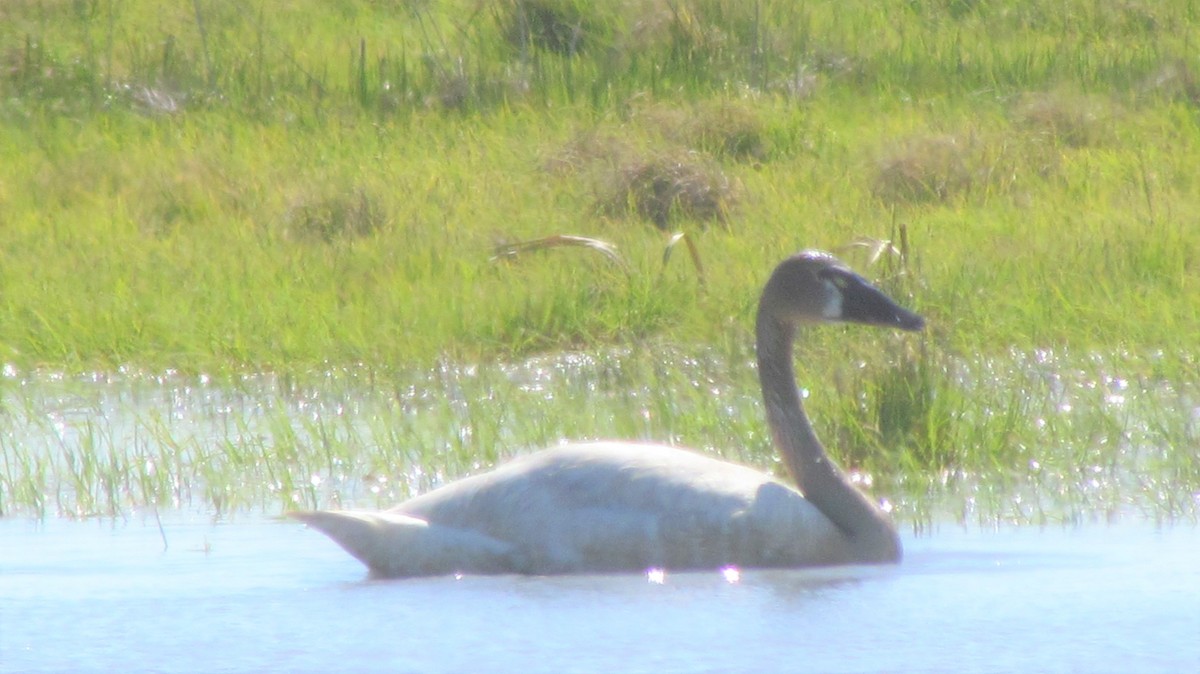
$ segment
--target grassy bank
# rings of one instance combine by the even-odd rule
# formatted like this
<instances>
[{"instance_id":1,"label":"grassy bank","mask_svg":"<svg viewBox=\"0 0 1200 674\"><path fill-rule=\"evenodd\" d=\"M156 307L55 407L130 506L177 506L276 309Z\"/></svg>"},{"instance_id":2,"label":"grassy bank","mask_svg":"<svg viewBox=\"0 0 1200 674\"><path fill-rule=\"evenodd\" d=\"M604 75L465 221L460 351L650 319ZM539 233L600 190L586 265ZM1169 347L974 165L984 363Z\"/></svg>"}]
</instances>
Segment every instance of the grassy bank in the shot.
<instances>
[{"instance_id":1,"label":"grassy bank","mask_svg":"<svg viewBox=\"0 0 1200 674\"><path fill-rule=\"evenodd\" d=\"M1182 451L1196 440L1187 395L1200 379L1194 336L1200 333L1200 61L1200 2L1167 2L659 2L291 2L285 8L242 2L6 2L0 10L0 359L10 365L5 404L18 407L20 373L144 371L309 373L315 371L426 372L431 363L519 362L534 354L647 347L720 352L726 368L744 367L757 290L776 261L802 247L830 248L930 320L923 342L825 332L808 345L807 379L840 382L815 412L848 461L878 475L914 518L936 493L981 498L961 484L991 485L997 503L1058 488L1087 495L1085 472L1106 465L1121 476L1098 510L1126 499L1130 472L1155 467L1141 488L1155 504L1183 498L1192 514L1200 472ZM90 451L52 448L44 461L5 439L7 501L44 511L55 487L87 498L63 512L106 512L106 488L140 502L168 503L181 485L203 484L210 504L262 503L264 489L289 504L324 491L278 487L341 474L323 453L340 446L356 471L382 456L452 477L504 454L565 437L636 435L714 447L753 445L757 407L737 422L663 398L653 408L681 425L597 426L564 407L536 413L555 423L522 425L517 393L481 408L470 443L448 449L421 430L390 430L386 442L289 435L285 423L254 442L236 433L189 448L154 423L142 434L175 470L147 475L144 449L122 447L107 470ZM1097 395L1095 414L1054 415L1063 396L1038 354L1056 354L1051 369ZM578 246L497 256L507 245L559 234L588 236L615 245L615 258ZM1114 381L1169 392L1135 413L1104 403ZM683 381L653 378L644 365L612 386L684 388ZM705 264L702 286L681 242L663 265L670 234L682 231ZM756 396L748 373L715 375L722 390ZM441 447L439 458L387 454L413 446ZM481 442L477 425L487 418L509 420ZM637 418L642 405L608 407L612 419ZM770 464L761 439L744 460ZM460 420L437 431L464 438Z\"/></svg>"},{"instance_id":2,"label":"grassy bank","mask_svg":"<svg viewBox=\"0 0 1200 674\"><path fill-rule=\"evenodd\" d=\"M123 364L216 371L231 366L285 368L322 363L412 364L445 354L476 358L625 340L651 334L710 342L733 320L745 326L756 289L776 260L800 247L838 248L859 239L895 239L900 224L908 231L913 303L932 318L938 343L961 353L1052 346L1178 350L1197 332L1197 130L1193 3L948 3L880 8L874 3L632 3L599 11L568 3L291 3L285 12L239 3L7 3L3 10L4 136L0 143L0 342L10 363L104 369ZM489 262L494 245L560 233L594 236L617 244L629 273L585 250L527 255L510 265ZM708 293L701 294L681 253L661 272L664 237L654 222L689 233L707 261ZM570 48L552 41L555 17L582 32ZM659 204L644 195L656 178L672 186ZM849 253L849 260L873 276L865 255Z\"/></svg>"}]
</instances>

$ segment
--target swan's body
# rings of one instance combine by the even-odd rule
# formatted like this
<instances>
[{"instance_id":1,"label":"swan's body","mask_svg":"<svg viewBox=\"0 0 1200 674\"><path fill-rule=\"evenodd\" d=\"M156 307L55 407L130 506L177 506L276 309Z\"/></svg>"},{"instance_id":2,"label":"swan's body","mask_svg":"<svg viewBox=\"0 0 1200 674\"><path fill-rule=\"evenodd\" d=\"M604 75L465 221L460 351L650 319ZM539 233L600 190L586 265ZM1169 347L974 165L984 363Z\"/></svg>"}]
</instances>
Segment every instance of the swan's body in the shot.
<instances>
[{"instance_id":1,"label":"swan's body","mask_svg":"<svg viewBox=\"0 0 1200 674\"><path fill-rule=\"evenodd\" d=\"M329 534L370 567L374 575L389 577L448 573L571 573L643 570L651 567L677 569L802 566L842 563L854 560L843 537L824 515L795 490L751 468L719 461L690 451L661 445L614 442L563 446L519 458L491 472L467 478L411 500L387 513L312 512L297 516Z\"/></svg>"},{"instance_id":2,"label":"swan's body","mask_svg":"<svg viewBox=\"0 0 1200 674\"><path fill-rule=\"evenodd\" d=\"M792 375L791 346L798 324L847 321L917 330L924 324L921 318L903 309L829 255L804 252L781 263L763 291L757 326L759 372L773 436L799 491L751 468L716 460L688 450L653 444L614 442L569 445L532 454L485 473L455 482L383 512L305 512L292 515L327 534L379 576L394 577L464 573L513 573L542 574L740 567L792 567L898 561L901 553L896 533L887 516L851 485L824 452L804 414Z\"/></svg>"}]
</instances>

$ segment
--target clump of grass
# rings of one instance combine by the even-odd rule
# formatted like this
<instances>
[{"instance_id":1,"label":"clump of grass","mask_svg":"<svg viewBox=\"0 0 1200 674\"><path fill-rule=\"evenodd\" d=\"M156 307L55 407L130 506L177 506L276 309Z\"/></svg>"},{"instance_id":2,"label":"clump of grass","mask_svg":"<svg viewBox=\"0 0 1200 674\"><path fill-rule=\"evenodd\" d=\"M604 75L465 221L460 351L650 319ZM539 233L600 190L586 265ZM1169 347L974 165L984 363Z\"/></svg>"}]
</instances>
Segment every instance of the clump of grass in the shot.
<instances>
[{"instance_id":1,"label":"clump of grass","mask_svg":"<svg viewBox=\"0 0 1200 674\"><path fill-rule=\"evenodd\" d=\"M1001 131L914 136L900 142L879 161L871 182L871 189L874 196L887 203L897 204L944 203L967 197L983 197L994 194L1021 194L1033 181L1051 178L1058 173L1062 163L1062 153L1055 141L1044 135Z\"/></svg>"},{"instance_id":2,"label":"clump of grass","mask_svg":"<svg viewBox=\"0 0 1200 674\"><path fill-rule=\"evenodd\" d=\"M6 104L32 107L36 106L59 115L66 113L76 113L96 104L103 96L104 84L92 64L79 59L71 61L65 60L46 50L43 41L27 33L22 45L9 47L0 53L0 80L6 88Z\"/></svg>"},{"instance_id":3,"label":"clump of grass","mask_svg":"<svg viewBox=\"0 0 1200 674\"><path fill-rule=\"evenodd\" d=\"M916 348L906 348L899 352L896 365L866 382L867 398L872 401L874 426L878 430L879 450L895 452L898 448L907 452L908 462L923 471L943 471L961 468L966 450L954 433L955 423L953 405L958 404L957 393L946 376L948 368L944 361L944 353L933 350L923 343Z\"/></svg>"},{"instance_id":4,"label":"clump of grass","mask_svg":"<svg viewBox=\"0 0 1200 674\"><path fill-rule=\"evenodd\" d=\"M521 53L526 53L530 47L565 56L574 56L604 39L611 21L600 15L607 3L591 3L578 0L506 0L499 5L499 20L502 32L509 44Z\"/></svg>"},{"instance_id":5,"label":"clump of grass","mask_svg":"<svg viewBox=\"0 0 1200 674\"><path fill-rule=\"evenodd\" d=\"M140 181L124 178L135 185L136 197L130 200L128 207L142 232L155 237L164 237L194 226L203 226L219 218L235 218L244 216L251 212L252 199L248 197L247 187L229 174L229 169L200 157L188 157L175 162L166 162Z\"/></svg>"},{"instance_id":6,"label":"clump of grass","mask_svg":"<svg viewBox=\"0 0 1200 674\"><path fill-rule=\"evenodd\" d=\"M390 217L380 198L364 185L357 185L346 189L319 190L314 193L301 196L293 203L285 217L287 235L298 240L317 240L329 243L339 240L349 240L371 236L388 225Z\"/></svg>"},{"instance_id":7,"label":"clump of grass","mask_svg":"<svg viewBox=\"0 0 1200 674\"><path fill-rule=\"evenodd\" d=\"M549 172L560 174L576 173L595 165L614 166L630 160L636 152L629 136L646 135L656 144L664 144L681 152L695 151L719 159L760 162L769 158L773 150L768 127L759 108L741 101L718 100L711 102L683 105L652 104L631 106L621 130L603 125L577 133L546 157L542 166Z\"/></svg>"},{"instance_id":8,"label":"clump of grass","mask_svg":"<svg viewBox=\"0 0 1200 674\"><path fill-rule=\"evenodd\" d=\"M1180 99L1186 101L1195 106L1200 106L1200 79L1196 75L1194 70L1186 60L1180 59L1174 59L1164 64L1143 80L1140 86L1140 93L1144 95L1157 95L1164 96L1170 99Z\"/></svg>"},{"instance_id":9,"label":"clump of grass","mask_svg":"<svg viewBox=\"0 0 1200 674\"><path fill-rule=\"evenodd\" d=\"M425 107L430 109L457 112L472 112L489 109L502 101L521 99L528 92L530 85L527 79L517 70L502 71L493 65L477 61L470 63L464 58L446 59L430 59L428 65L426 95L422 98Z\"/></svg>"},{"instance_id":10,"label":"clump of grass","mask_svg":"<svg viewBox=\"0 0 1200 674\"><path fill-rule=\"evenodd\" d=\"M579 173L597 165L615 166L632 151L627 143L615 133L597 129L590 129L575 134L558 148L546 155L541 165L543 169L552 174L563 175Z\"/></svg>"},{"instance_id":11,"label":"clump of grass","mask_svg":"<svg viewBox=\"0 0 1200 674\"><path fill-rule=\"evenodd\" d=\"M698 152L654 152L632 158L615 169L599 202L600 209L605 213L617 215L632 214L650 221L658 228L667 230L675 220L684 219L701 222L727 223L728 216L738 197L738 185L712 160Z\"/></svg>"},{"instance_id":12,"label":"clump of grass","mask_svg":"<svg viewBox=\"0 0 1200 674\"><path fill-rule=\"evenodd\" d=\"M433 91L425 100L427 107L449 110L464 110L477 98L474 85L470 77L461 68L452 70L443 69L434 77Z\"/></svg>"},{"instance_id":13,"label":"clump of grass","mask_svg":"<svg viewBox=\"0 0 1200 674\"><path fill-rule=\"evenodd\" d=\"M694 0L690 2L674 2L670 0L646 0L629 4L629 30L619 37L616 51L627 55L653 54L657 68L667 75L676 75L691 81L727 82L734 81L762 91L776 76L772 69L788 62L797 49L797 37L803 33L803 13L792 11L786 4L739 2L735 0Z\"/></svg>"},{"instance_id":14,"label":"clump of grass","mask_svg":"<svg viewBox=\"0 0 1200 674\"><path fill-rule=\"evenodd\" d=\"M877 197L890 202L916 202L945 201L965 192L973 182L968 160L968 150L963 140L956 136L943 134L911 137L886 154L879 164L873 180L872 191Z\"/></svg>"},{"instance_id":15,"label":"clump of grass","mask_svg":"<svg viewBox=\"0 0 1200 674\"><path fill-rule=\"evenodd\" d=\"M761 161L767 159L771 150L764 123L754 109L746 105L726 102L699 109L688 131L697 147L718 156L723 156L738 160L752 160Z\"/></svg>"},{"instance_id":16,"label":"clump of grass","mask_svg":"<svg viewBox=\"0 0 1200 674\"><path fill-rule=\"evenodd\" d=\"M1096 96L1075 95L1062 92L1025 93L1019 97L1012 111L1013 120L1020 127L1031 133L1046 137L1061 145L1074 148L1094 146L1102 143L1109 137L1112 114L1111 104L1104 99Z\"/></svg>"},{"instance_id":17,"label":"clump of grass","mask_svg":"<svg viewBox=\"0 0 1200 674\"><path fill-rule=\"evenodd\" d=\"M657 105L634 111L634 119L643 118L659 131L663 137L677 144L691 149L700 150L719 158L727 158L738 161L762 161L768 158L771 148L766 126L758 109L740 101L719 100L714 102L682 106Z\"/></svg>"},{"instance_id":18,"label":"clump of grass","mask_svg":"<svg viewBox=\"0 0 1200 674\"><path fill-rule=\"evenodd\" d=\"M975 148L971 157L973 182L972 189L979 188L983 190L1004 193L1022 193L1032 181L1049 179L1059 174L1063 161L1063 154L1054 143L1041 136L1004 133L991 136L986 141L981 140Z\"/></svg>"}]
</instances>

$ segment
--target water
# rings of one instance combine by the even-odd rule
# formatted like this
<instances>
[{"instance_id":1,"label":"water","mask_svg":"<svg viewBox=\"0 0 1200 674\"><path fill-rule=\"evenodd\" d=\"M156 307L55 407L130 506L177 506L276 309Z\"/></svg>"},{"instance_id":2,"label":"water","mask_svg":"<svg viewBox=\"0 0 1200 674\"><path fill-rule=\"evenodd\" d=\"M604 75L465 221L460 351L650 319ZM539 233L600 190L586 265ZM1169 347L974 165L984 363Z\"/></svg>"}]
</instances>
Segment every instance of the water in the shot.
<instances>
[{"instance_id":1,"label":"water","mask_svg":"<svg viewBox=\"0 0 1200 674\"><path fill-rule=\"evenodd\" d=\"M172 374L125 373L76 377L2 369L0 382L0 641L0 672L197 671L587 672L1200 671L1200 538L1195 441L1200 411L1195 383L1143 382L1108 374L1105 362L1074 376L1061 362L1014 360L1012 376L964 373L963 381L999 381L998 391L1023 391L1022 415L1003 431L1042 450L1015 464L997 466L995 479L937 491L937 480L895 493L901 526L922 531L905 539L907 557L900 567L797 571L600 576L555 578L477 577L368 582L361 566L321 534L259 514L310 506L382 507L503 457L567 437L709 437L720 447L765 439L752 375L735 363L659 363L632 354L597 359L562 357L504 368L439 369L405 382L359 370L333 371L299 382L263 373L231 382ZM980 424L990 420L986 396L974 412ZM712 381L691 382L696 373L716 373ZM1073 526L1031 526L1049 520Z\"/></svg>"},{"instance_id":2,"label":"water","mask_svg":"<svg viewBox=\"0 0 1200 674\"><path fill-rule=\"evenodd\" d=\"M153 517L113 521L0 519L0 672L118 671L669 672L811 671L815 672L1200 671L1200 529L1190 524L1161 528L1136 523L1043 529L1023 527L986 531L943 528L905 541L908 558L899 567L800 571L744 571L736 578L717 573L667 574L660 583L645 574L550 578L505 576L368 581L361 566L325 538L297 524L250 516L218 524L169 514L161 533Z\"/></svg>"}]
</instances>

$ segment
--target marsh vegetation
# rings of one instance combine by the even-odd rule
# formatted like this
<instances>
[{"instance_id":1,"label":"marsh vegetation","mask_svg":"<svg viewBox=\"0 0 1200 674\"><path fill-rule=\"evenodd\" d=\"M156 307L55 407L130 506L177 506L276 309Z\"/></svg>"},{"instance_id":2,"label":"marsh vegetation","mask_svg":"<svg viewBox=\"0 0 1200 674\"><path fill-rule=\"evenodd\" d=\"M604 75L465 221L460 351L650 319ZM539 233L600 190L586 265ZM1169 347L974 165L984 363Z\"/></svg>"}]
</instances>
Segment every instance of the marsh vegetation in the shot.
<instances>
[{"instance_id":1,"label":"marsh vegetation","mask_svg":"<svg viewBox=\"0 0 1200 674\"><path fill-rule=\"evenodd\" d=\"M105 517L144 507L203 509L216 515L308 505L382 505L520 452L566 438L639 437L687 444L766 468L772 465L749 354L755 295L775 261L800 248L830 248L930 321L922 340L841 333L813 335L798 363L816 421L836 455L914 526L936 521L1072 521L1129 514L1195 520L1200 498L1196 334L1200 334L1200 96L1195 2L824 2L459 0L440 2L295 2L269 11L247 3L15 2L0 5L0 361L0 513ZM497 257L497 248L566 234L603 242L613 256L574 246ZM672 232L684 232L704 263L703 289L687 265L663 263Z\"/></svg>"}]
</instances>

